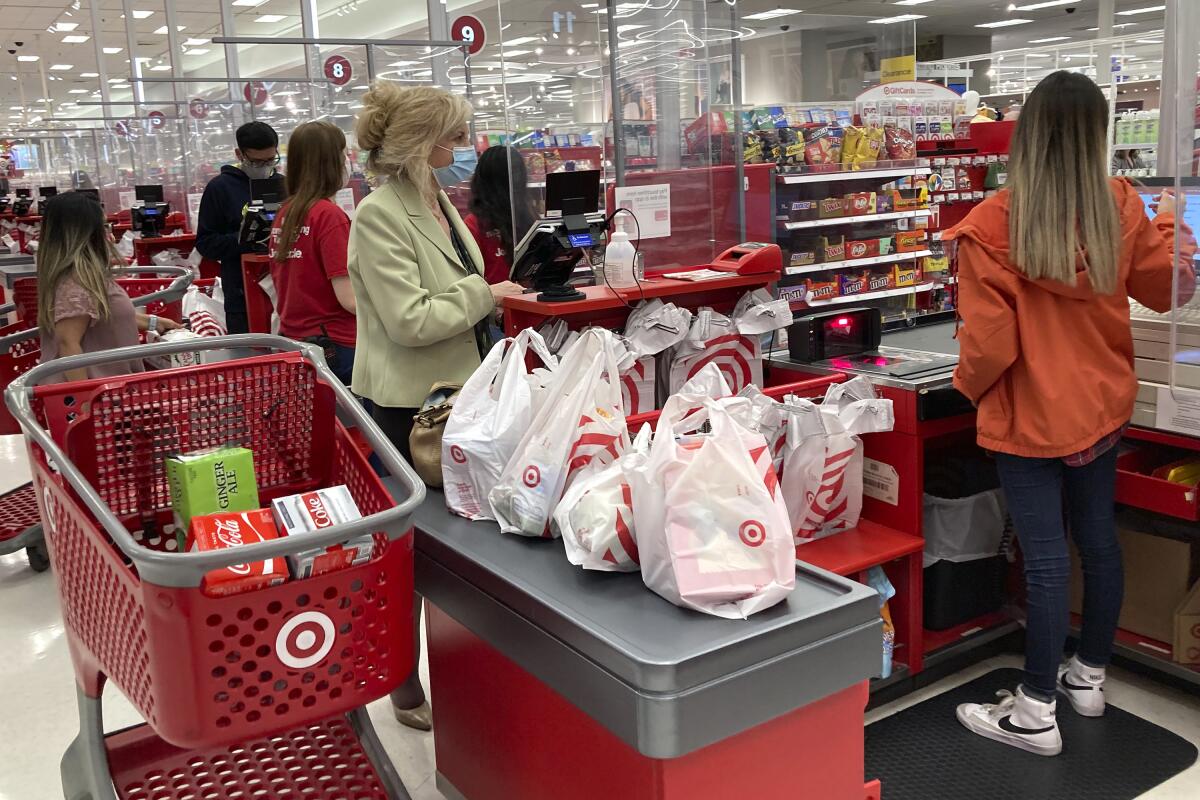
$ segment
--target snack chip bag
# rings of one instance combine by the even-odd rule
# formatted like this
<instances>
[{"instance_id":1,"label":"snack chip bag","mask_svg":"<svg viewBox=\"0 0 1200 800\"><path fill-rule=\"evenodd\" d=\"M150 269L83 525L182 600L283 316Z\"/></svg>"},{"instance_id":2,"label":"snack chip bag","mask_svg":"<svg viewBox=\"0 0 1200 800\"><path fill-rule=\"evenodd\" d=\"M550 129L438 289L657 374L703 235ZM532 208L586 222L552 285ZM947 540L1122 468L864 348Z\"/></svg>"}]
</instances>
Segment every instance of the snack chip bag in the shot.
<instances>
[{"instance_id":1,"label":"snack chip bag","mask_svg":"<svg viewBox=\"0 0 1200 800\"><path fill-rule=\"evenodd\" d=\"M864 129L854 126L850 126L843 129L843 141L841 157L841 166L849 168L854 168L856 155L864 136Z\"/></svg>"},{"instance_id":2,"label":"snack chip bag","mask_svg":"<svg viewBox=\"0 0 1200 800\"><path fill-rule=\"evenodd\" d=\"M897 127L887 127L885 131L888 158L895 160L911 159L916 157L916 145L912 131Z\"/></svg>"},{"instance_id":3,"label":"snack chip bag","mask_svg":"<svg viewBox=\"0 0 1200 800\"><path fill-rule=\"evenodd\" d=\"M805 151L807 164L815 166L840 163L842 148L842 130L834 126L819 126L805 130Z\"/></svg>"}]
</instances>

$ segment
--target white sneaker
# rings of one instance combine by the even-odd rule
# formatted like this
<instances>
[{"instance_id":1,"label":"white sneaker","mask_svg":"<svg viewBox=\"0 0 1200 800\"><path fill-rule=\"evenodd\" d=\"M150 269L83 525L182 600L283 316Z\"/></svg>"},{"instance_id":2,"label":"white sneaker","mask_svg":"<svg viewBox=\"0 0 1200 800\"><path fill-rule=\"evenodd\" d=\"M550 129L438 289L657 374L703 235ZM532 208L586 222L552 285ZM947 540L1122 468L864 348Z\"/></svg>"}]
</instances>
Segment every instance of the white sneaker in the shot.
<instances>
[{"instance_id":1,"label":"white sneaker","mask_svg":"<svg viewBox=\"0 0 1200 800\"><path fill-rule=\"evenodd\" d=\"M1105 713L1106 702L1103 687L1106 676L1106 669L1087 666L1081 662L1074 656L1059 668L1057 686L1058 692L1066 696L1077 713L1082 716L1091 717L1100 717Z\"/></svg>"},{"instance_id":2,"label":"white sneaker","mask_svg":"<svg viewBox=\"0 0 1200 800\"><path fill-rule=\"evenodd\" d=\"M1056 701L1044 702L1026 696L1022 688L1018 688L1016 694L1003 690L997 693L1001 701L997 704L962 704L957 707L957 719L969 730L981 736L1043 756L1053 756L1061 753L1062 741L1055 717Z\"/></svg>"}]
</instances>

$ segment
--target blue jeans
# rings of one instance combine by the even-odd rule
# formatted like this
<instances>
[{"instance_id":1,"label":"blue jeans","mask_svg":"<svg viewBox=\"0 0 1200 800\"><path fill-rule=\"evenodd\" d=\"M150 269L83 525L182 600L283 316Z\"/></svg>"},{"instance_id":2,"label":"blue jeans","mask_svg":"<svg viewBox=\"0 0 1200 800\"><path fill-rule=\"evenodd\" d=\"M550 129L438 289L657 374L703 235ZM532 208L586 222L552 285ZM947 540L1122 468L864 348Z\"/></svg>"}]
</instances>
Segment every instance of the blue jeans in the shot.
<instances>
[{"instance_id":1,"label":"blue jeans","mask_svg":"<svg viewBox=\"0 0 1200 800\"><path fill-rule=\"evenodd\" d=\"M1104 667L1110 660L1123 597L1123 564L1116 530L1114 497L1118 448L1113 448L1090 464L1079 467L1066 466L1060 459L1027 458L996 453L995 457L1006 500L1023 553L1027 593L1026 659L1024 681L1027 693L1049 700L1055 696L1058 670L1068 632L1070 564L1064 519L1079 550L1084 578L1083 624L1077 656L1090 666Z\"/></svg>"}]
</instances>

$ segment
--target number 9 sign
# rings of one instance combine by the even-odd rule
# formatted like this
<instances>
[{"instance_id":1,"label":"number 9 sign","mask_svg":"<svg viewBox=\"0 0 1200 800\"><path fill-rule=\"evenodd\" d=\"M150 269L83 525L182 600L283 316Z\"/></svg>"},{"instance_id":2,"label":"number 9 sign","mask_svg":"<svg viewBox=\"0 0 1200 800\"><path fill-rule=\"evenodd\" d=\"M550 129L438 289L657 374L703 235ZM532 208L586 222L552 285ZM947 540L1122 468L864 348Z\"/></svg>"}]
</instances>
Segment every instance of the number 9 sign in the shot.
<instances>
[{"instance_id":1,"label":"number 9 sign","mask_svg":"<svg viewBox=\"0 0 1200 800\"><path fill-rule=\"evenodd\" d=\"M331 83L337 86L341 86L350 82L352 78L352 64L343 56L339 55L335 55L328 58L324 64L324 75Z\"/></svg>"},{"instance_id":2,"label":"number 9 sign","mask_svg":"<svg viewBox=\"0 0 1200 800\"><path fill-rule=\"evenodd\" d=\"M468 45L467 50L469 54L474 55L482 50L486 41L486 34L483 24L478 18L469 15L465 15L456 19L451 26L450 33L451 40L463 42Z\"/></svg>"}]
</instances>

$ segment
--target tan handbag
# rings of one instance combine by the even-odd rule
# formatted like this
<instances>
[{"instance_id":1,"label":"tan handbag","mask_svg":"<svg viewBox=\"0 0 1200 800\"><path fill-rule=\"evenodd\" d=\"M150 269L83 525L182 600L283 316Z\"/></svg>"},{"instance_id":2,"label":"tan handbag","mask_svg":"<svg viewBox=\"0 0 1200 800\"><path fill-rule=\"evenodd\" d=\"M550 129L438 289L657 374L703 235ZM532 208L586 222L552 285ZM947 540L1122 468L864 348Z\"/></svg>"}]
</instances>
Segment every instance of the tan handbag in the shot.
<instances>
[{"instance_id":1,"label":"tan handbag","mask_svg":"<svg viewBox=\"0 0 1200 800\"><path fill-rule=\"evenodd\" d=\"M434 384L420 410L415 416L409 440L413 468L428 487L441 488L443 484L441 465L442 439L446 423L450 415L455 399L462 388L461 384L439 382Z\"/></svg>"}]
</instances>

